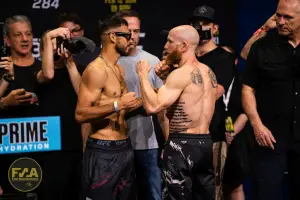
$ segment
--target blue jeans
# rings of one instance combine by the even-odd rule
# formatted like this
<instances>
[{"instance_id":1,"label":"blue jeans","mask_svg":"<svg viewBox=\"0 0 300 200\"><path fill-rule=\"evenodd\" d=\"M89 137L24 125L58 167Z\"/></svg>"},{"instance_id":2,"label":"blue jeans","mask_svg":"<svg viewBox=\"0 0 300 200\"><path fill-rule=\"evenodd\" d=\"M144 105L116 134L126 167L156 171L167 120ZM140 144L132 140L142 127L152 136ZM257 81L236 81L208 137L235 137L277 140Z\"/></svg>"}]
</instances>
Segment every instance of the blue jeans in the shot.
<instances>
[{"instance_id":1,"label":"blue jeans","mask_svg":"<svg viewBox=\"0 0 300 200\"><path fill-rule=\"evenodd\" d=\"M160 151L157 149L151 149L147 150L134 150L135 161L136 171L136 178L138 193L138 200L161 200L162 198L162 181L161 170L158 165L158 161L160 158L160 154L159 156Z\"/></svg>"}]
</instances>

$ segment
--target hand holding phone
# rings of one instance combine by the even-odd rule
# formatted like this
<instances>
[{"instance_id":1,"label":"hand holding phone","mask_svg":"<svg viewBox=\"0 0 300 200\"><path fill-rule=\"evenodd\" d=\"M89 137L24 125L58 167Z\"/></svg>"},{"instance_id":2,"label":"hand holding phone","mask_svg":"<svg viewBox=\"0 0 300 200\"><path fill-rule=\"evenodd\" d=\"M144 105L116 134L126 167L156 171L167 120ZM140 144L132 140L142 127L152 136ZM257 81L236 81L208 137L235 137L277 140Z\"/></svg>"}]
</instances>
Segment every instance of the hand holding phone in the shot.
<instances>
[{"instance_id":1,"label":"hand holding phone","mask_svg":"<svg viewBox=\"0 0 300 200\"><path fill-rule=\"evenodd\" d=\"M34 104L38 105L38 101L37 97L34 93L30 92L26 92L25 89L15 89L17 90L12 90L7 96L3 98L3 103L8 107L13 106L26 105L30 104Z\"/></svg>"},{"instance_id":2,"label":"hand holding phone","mask_svg":"<svg viewBox=\"0 0 300 200\"><path fill-rule=\"evenodd\" d=\"M14 79L14 69L12 59L11 57L1 57L0 64L0 68L2 72L1 75L6 74L9 79L12 80Z\"/></svg>"}]
</instances>

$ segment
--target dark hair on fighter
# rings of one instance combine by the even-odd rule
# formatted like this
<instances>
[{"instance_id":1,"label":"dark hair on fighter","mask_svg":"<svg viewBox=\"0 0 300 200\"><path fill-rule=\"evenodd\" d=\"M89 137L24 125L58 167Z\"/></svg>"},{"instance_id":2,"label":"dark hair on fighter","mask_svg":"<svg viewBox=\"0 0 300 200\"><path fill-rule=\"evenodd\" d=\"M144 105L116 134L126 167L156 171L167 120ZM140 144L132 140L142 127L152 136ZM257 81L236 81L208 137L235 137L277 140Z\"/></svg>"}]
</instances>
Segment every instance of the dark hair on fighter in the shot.
<instances>
[{"instance_id":1,"label":"dark hair on fighter","mask_svg":"<svg viewBox=\"0 0 300 200\"><path fill-rule=\"evenodd\" d=\"M123 25L128 26L128 24L126 20L122 18L117 16L113 16L108 18L103 21L99 21L99 29L100 35L102 35L108 31L109 30L113 28L117 28L122 26Z\"/></svg>"},{"instance_id":2,"label":"dark hair on fighter","mask_svg":"<svg viewBox=\"0 0 300 200\"><path fill-rule=\"evenodd\" d=\"M115 16L123 18L126 17L135 17L139 19L140 21L140 18L138 12L134 10L121 10L115 14Z\"/></svg>"}]
</instances>

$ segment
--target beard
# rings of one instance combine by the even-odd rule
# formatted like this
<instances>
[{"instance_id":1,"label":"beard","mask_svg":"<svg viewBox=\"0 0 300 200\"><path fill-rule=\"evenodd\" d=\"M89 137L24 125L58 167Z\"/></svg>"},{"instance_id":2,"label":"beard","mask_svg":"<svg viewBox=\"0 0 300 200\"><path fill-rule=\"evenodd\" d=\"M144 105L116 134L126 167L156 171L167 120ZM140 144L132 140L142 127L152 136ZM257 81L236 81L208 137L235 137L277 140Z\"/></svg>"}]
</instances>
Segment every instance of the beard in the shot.
<instances>
[{"instance_id":1,"label":"beard","mask_svg":"<svg viewBox=\"0 0 300 200\"><path fill-rule=\"evenodd\" d=\"M128 56L130 52L126 46L122 46L117 44L116 46L116 50L120 55L121 56Z\"/></svg>"},{"instance_id":2,"label":"beard","mask_svg":"<svg viewBox=\"0 0 300 200\"><path fill-rule=\"evenodd\" d=\"M171 66L174 65L178 65L181 61L182 57L182 53L181 53L177 50L172 51L174 52L169 53L166 57L166 64Z\"/></svg>"}]
</instances>

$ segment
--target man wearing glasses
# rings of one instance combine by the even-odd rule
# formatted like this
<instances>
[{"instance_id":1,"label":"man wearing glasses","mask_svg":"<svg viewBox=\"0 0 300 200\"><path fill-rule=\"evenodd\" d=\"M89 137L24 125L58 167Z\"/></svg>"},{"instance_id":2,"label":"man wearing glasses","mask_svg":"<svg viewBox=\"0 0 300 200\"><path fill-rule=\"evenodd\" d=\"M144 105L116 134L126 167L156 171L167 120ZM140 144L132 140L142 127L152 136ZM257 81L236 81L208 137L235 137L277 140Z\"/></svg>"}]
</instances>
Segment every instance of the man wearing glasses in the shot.
<instances>
[{"instance_id":1,"label":"man wearing glasses","mask_svg":"<svg viewBox=\"0 0 300 200\"><path fill-rule=\"evenodd\" d=\"M125 113L133 109L137 106L137 101L134 92L127 93L127 88L124 79L124 72L117 63L120 57L128 55L128 46L131 35L128 29L128 23L122 18L114 17L108 19L99 25L102 45L102 49L100 55L92 62L87 67L83 74L78 97L78 101L76 111L76 120L80 123L91 122L92 129L92 133L87 140L86 147L83 158L82 181L82 194L81 199L105 200L118 199L130 200L135 199L135 193L134 184L135 180L134 167L134 157L127 131L127 127L124 119Z\"/></svg>"}]
</instances>

